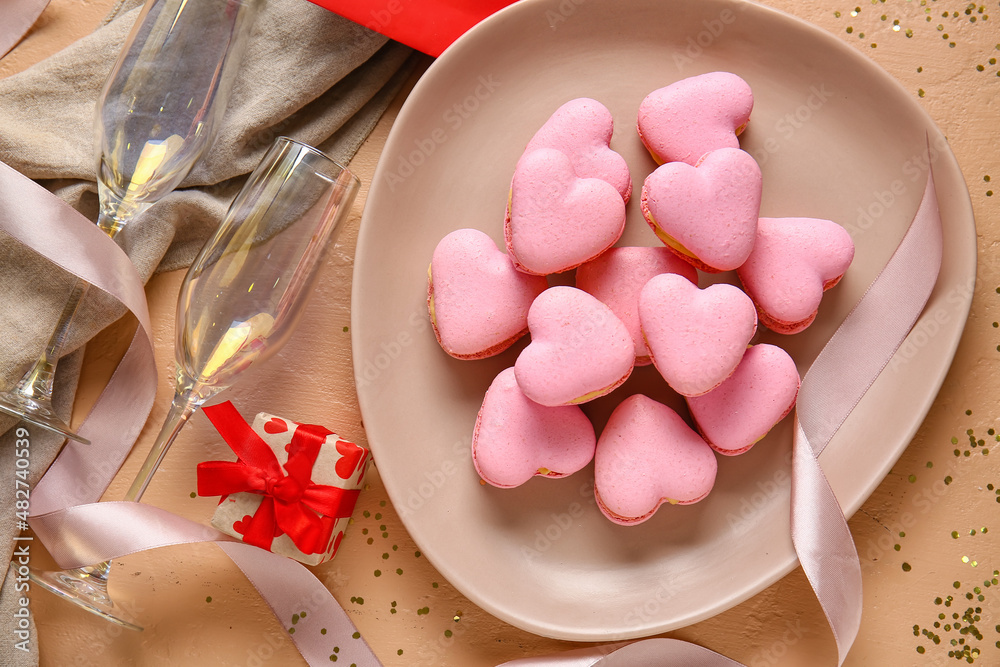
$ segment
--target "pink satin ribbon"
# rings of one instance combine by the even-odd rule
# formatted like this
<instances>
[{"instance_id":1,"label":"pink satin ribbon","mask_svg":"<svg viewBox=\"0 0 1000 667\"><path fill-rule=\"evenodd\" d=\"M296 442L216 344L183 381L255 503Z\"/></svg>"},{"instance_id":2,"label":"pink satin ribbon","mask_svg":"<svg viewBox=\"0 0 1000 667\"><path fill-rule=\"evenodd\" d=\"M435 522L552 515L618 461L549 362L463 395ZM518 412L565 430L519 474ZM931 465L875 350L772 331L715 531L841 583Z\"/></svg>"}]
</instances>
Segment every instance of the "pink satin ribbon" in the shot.
<instances>
[{"instance_id":1,"label":"pink satin ribbon","mask_svg":"<svg viewBox=\"0 0 1000 667\"><path fill-rule=\"evenodd\" d=\"M295 613L310 612L295 625L301 631L289 637L311 665L329 664L329 639L317 631L324 626L340 647L339 659L365 667L374 667L380 664L363 639L354 639L355 626L327 589L300 563L239 542L213 529L179 517L161 509L137 503L97 502L128 454L151 410L156 388L156 373L148 313L142 282L125 253L95 225L45 189L0 162L0 229L31 249L119 300L136 316L139 326L129 348L79 432L93 441L90 447L69 441L31 494L30 525L63 569L94 564L150 548L215 541L240 568L286 628Z\"/></svg>"},{"instance_id":2,"label":"pink satin ribbon","mask_svg":"<svg viewBox=\"0 0 1000 667\"><path fill-rule=\"evenodd\" d=\"M49 0L4 0L3 17L0 23L0 58L8 53L23 37L30 29L49 3Z\"/></svg>"},{"instance_id":3,"label":"pink satin ribbon","mask_svg":"<svg viewBox=\"0 0 1000 667\"><path fill-rule=\"evenodd\" d=\"M135 314L140 324L128 352L80 431L95 443L88 447L69 442L32 494L31 524L61 567L78 567L161 546L212 541L219 545L244 572L282 622L302 610L311 612L299 622L332 629L343 650L339 657L362 667L380 664L363 640L348 641L355 627L325 587L299 563L244 544L209 528L148 505L119 502L96 503L126 456L150 410L155 390L155 369L142 284L124 253L91 223L36 184L0 162L0 227L30 248L117 298ZM921 312L936 281L942 255L941 223L931 175L916 216L892 258L807 372L800 392L793 449L792 537L799 559L834 631L841 665L859 630L862 605L860 565L845 518L817 458L900 345ZM635 665L690 664L724 667L740 664L700 646L674 639L651 639L620 646L606 646L505 663L518 666L577 667ZM309 664L328 663L328 651L318 632L300 632L290 636Z\"/></svg>"},{"instance_id":4,"label":"pink satin ribbon","mask_svg":"<svg viewBox=\"0 0 1000 667\"><path fill-rule=\"evenodd\" d=\"M7 165L0 162L0 228L17 240L62 268L115 297L137 317L138 328L125 355L92 411L79 429L79 433L94 442L95 446L86 446L74 441L68 443L32 493L32 514L40 515L77 504L97 501L131 449L151 409L156 389L156 374L150 325L143 284L126 254L103 232L60 199Z\"/></svg>"},{"instance_id":5,"label":"pink satin ribbon","mask_svg":"<svg viewBox=\"0 0 1000 667\"><path fill-rule=\"evenodd\" d=\"M743 667L738 662L695 644L681 640L666 638L654 638L623 645L618 644L575 650L549 656L520 659L504 663L498 667L662 667L666 666L691 667Z\"/></svg>"},{"instance_id":6,"label":"pink satin ribbon","mask_svg":"<svg viewBox=\"0 0 1000 667\"><path fill-rule=\"evenodd\" d=\"M791 495L791 533L797 556L830 624L838 646L839 666L843 664L860 628L862 605L862 580L859 559L844 515L817 458L890 360L919 317L937 281L943 254L942 228L933 178L929 173L924 195L915 217L890 260L817 357L803 379L796 407L796 432L793 444Z\"/></svg>"}]
</instances>

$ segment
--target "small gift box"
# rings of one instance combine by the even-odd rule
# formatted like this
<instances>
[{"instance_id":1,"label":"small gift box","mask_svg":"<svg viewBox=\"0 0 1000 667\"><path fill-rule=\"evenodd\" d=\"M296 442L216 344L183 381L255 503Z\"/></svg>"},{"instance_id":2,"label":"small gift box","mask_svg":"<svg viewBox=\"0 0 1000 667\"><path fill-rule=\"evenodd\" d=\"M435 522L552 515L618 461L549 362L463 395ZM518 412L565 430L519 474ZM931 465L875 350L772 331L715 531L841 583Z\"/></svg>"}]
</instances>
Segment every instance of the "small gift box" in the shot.
<instances>
[{"instance_id":1,"label":"small gift box","mask_svg":"<svg viewBox=\"0 0 1000 667\"><path fill-rule=\"evenodd\" d=\"M308 565L315 565L332 559L336 553L355 505L370 457L367 450L338 436L322 426L301 424L265 413L258 414L250 427L229 401L205 408L204 412L238 457L237 461L208 461L197 465L198 494L204 496L222 495L211 522L218 530L275 553L287 556Z\"/></svg>"}]
</instances>

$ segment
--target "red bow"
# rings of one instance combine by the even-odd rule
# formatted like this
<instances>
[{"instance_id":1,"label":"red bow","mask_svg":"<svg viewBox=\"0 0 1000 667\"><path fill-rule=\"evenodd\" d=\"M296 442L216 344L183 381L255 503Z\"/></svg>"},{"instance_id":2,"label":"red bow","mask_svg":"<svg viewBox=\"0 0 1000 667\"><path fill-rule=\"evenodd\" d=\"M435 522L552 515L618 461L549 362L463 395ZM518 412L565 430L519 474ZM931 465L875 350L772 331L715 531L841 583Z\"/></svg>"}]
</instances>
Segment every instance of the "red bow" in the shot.
<instances>
[{"instance_id":1,"label":"red bow","mask_svg":"<svg viewBox=\"0 0 1000 667\"><path fill-rule=\"evenodd\" d=\"M225 495L240 492L261 493L264 497L253 516L245 523L244 542L270 550L273 538L286 532L300 551L306 554L323 553L329 545L334 524L337 518L350 517L360 491L312 483L311 474L321 446L332 432L322 426L312 425L298 425L287 448L289 453L283 469L273 451L243 419L230 401L204 408L206 415L238 457L237 462L213 461L199 463L197 467L198 494L202 496Z\"/></svg>"}]
</instances>

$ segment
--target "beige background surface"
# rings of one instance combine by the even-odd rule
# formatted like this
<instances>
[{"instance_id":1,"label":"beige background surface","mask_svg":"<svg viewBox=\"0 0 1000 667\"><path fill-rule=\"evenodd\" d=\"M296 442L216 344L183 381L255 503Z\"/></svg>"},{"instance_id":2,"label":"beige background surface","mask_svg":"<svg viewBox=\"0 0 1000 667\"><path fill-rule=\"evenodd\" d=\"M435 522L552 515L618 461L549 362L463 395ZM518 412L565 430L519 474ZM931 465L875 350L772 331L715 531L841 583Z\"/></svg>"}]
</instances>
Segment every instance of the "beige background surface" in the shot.
<instances>
[{"instance_id":1,"label":"beige background surface","mask_svg":"<svg viewBox=\"0 0 1000 667\"><path fill-rule=\"evenodd\" d=\"M1000 267L995 246L1000 220L1000 190L991 179L1000 178L1000 3L977 4L947 0L771 0L765 3L817 24L877 61L909 89L947 134L965 175L976 213L980 250L977 288L969 321L952 369L928 417L902 458L850 523L863 566L865 603L861 633L848 659L848 665L944 665L957 650L983 666L1000 664L1000 589L994 587L1000 566L1000 452L986 454L1000 439L995 373L1000 367ZM116 561L111 587L148 629L142 633L125 632L41 592L32 599L43 665L294 665L302 662L286 634L238 570L215 547L172 547ZM512 658L556 652L576 645L537 637L495 620L456 592L418 552L388 501L374 470L337 558L312 570L329 587L386 665L492 665ZM300 328L278 358L240 382L228 395L246 415L263 409L298 420L320 422L349 439L365 443L354 391L349 333L350 287L354 243L368 183L404 92L382 120L351 165L366 185ZM834 645L825 620L800 569L736 608L669 636L692 640L752 666L835 664ZM215 499L192 497L197 462L230 457L205 418L198 415L179 437L143 500L198 521L209 522ZM161 377L157 403L137 446L105 497L120 499L152 441L170 399L174 306L181 273L154 276L147 287ZM96 27L112 0L53 0L30 36L0 63L0 77L17 72ZM110 374L131 330L127 321L110 328L89 345L75 416L83 416Z\"/></svg>"}]
</instances>

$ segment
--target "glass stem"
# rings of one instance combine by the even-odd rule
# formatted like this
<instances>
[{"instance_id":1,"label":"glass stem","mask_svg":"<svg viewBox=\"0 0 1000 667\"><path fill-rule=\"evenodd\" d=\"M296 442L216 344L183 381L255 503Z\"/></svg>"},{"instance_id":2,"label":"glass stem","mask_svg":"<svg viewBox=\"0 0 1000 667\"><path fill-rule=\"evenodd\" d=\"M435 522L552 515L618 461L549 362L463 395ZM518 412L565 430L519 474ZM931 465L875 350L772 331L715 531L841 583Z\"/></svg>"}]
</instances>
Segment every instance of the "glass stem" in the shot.
<instances>
[{"instance_id":1,"label":"glass stem","mask_svg":"<svg viewBox=\"0 0 1000 667\"><path fill-rule=\"evenodd\" d=\"M51 399L56 366L70 329L73 318L89 286L87 282L78 279L74 284L69 297L63 309L53 333L40 356L17 384L15 391L23 396L47 404Z\"/></svg>"},{"instance_id":2,"label":"glass stem","mask_svg":"<svg viewBox=\"0 0 1000 667\"><path fill-rule=\"evenodd\" d=\"M148 203L138 204L126 198L121 198L99 184L100 195L99 214L97 226L113 239L125 227L127 223L148 207Z\"/></svg>"},{"instance_id":3,"label":"glass stem","mask_svg":"<svg viewBox=\"0 0 1000 667\"><path fill-rule=\"evenodd\" d=\"M178 390L175 394L166 418L156 439L139 472L125 496L124 500L138 502L142 496L155 472L173 441L192 414L197 410L205 399L199 393L196 387L189 387L182 391Z\"/></svg>"},{"instance_id":4,"label":"glass stem","mask_svg":"<svg viewBox=\"0 0 1000 667\"><path fill-rule=\"evenodd\" d=\"M48 406L51 401L56 367L71 328L73 319L81 303L89 288L89 283L81 279L76 279L57 322L53 333L40 356L18 383L14 391L22 396ZM128 221L116 215L119 210L102 204L97 226L113 239Z\"/></svg>"},{"instance_id":5,"label":"glass stem","mask_svg":"<svg viewBox=\"0 0 1000 667\"><path fill-rule=\"evenodd\" d=\"M106 589L108 579L111 569L112 561L108 560L91 566L86 566L82 568L74 568L84 574L96 585Z\"/></svg>"}]
</instances>

